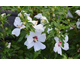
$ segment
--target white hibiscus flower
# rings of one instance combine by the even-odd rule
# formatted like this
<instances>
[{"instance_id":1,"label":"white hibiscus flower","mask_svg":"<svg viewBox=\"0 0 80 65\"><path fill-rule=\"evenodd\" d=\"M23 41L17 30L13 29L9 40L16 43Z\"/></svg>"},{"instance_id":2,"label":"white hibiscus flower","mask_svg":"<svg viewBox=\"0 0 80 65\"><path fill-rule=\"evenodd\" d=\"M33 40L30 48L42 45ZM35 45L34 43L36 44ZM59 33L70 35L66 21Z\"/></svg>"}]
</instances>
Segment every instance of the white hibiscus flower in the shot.
<instances>
[{"instance_id":1,"label":"white hibiscus flower","mask_svg":"<svg viewBox=\"0 0 80 65\"><path fill-rule=\"evenodd\" d=\"M32 20L32 17L31 19L30 14L25 13L25 11L21 11L24 12L24 16L26 15L29 23L30 22L31 22L35 25L37 25L38 21ZM19 13L18 16L21 16L21 13Z\"/></svg>"},{"instance_id":2,"label":"white hibiscus flower","mask_svg":"<svg viewBox=\"0 0 80 65\"><path fill-rule=\"evenodd\" d=\"M61 46L61 43L63 42L59 42L59 38L58 37L54 37L55 41L56 41L55 45L54 49L53 47L54 52L58 52L58 54L62 55L62 51L61 48L64 50L68 50L69 48L69 44L67 43L68 39L68 36L66 34L65 39L64 41L63 39L64 43L64 47Z\"/></svg>"},{"instance_id":3,"label":"white hibiscus flower","mask_svg":"<svg viewBox=\"0 0 80 65\"><path fill-rule=\"evenodd\" d=\"M46 20L48 24L48 21L46 17L41 15L43 14L41 13L38 14L34 16L34 17L41 20L40 23L43 24L45 23L45 19Z\"/></svg>"},{"instance_id":4,"label":"white hibiscus flower","mask_svg":"<svg viewBox=\"0 0 80 65\"><path fill-rule=\"evenodd\" d=\"M40 32L44 32L45 26L44 28L42 24L40 24L38 25L33 26L35 29L35 31ZM53 30L51 29L53 28L48 28L47 32L49 35L49 31ZM49 24L49 26L50 26L50 25Z\"/></svg>"},{"instance_id":5,"label":"white hibiscus flower","mask_svg":"<svg viewBox=\"0 0 80 65\"><path fill-rule=\"evenodd\" d=\"M76 10L75 13L77 13L80 17L80 10Z\"/></svg>"},{"instance_id":6,"label":"white hibiscus flower","mask_svg":"<svg viewBox=\"0 0 80 65\"><path fill-rule=\"evenodd\" d=\"M32 17L31 19L30 14L25 13L25 11L21 11L24 12L24 17L26 15L28 20L31 21L32 21ZM22 16L21 12L20 14L19 12L18 16Z\"/></svg>"},{"instance_id":7,"label":"white hibiscus flower","mask_svg":"<svg viewBox=\"0 0 80 65\"><path fill-rule=\"evenodd\" d=\"M78 18L78 21L76 23L78 29L80 29L80 23Z\"/></svg>"},{"instance_id":8,"label":"white hibiscus flower","mask_svg":"<svg viewBox=\"0 0 80 65\"><path fill-rule=\"evenodd\" d=\"M19 17L16 17L14 22L14 26L18 28L15 28L12 32L13 35L17 36L21 35L20 34L21 29L25 28L25 27L22 23Z\"/></svg>"},{"instance_id":9,"label":"white hibiscus flower","mask_svg":"<svg viewBox=\"0 0 80 65\"><path fill-rule=\"evenodd\" d=\"M25 36L27 37L27 41L23 44L27 46L27 49L31 49L29 48L34 47L34 50L35 52L41 49L45 49L47 47L45 45L40 42L45 42L46 38L46 35L44 34L42 34L38 32L33 33L35 32L30 32L30 35Z\"/></svg>"}]
</instances>

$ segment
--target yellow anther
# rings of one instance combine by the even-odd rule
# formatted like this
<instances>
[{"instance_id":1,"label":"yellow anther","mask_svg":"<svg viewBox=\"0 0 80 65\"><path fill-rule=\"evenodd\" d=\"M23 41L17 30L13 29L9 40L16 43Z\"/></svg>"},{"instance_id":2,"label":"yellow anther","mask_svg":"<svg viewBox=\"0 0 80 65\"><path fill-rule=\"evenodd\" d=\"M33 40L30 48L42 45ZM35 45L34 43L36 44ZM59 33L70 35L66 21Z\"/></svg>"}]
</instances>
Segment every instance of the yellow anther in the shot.
<instances>
[{"instance_id":1,"label":"yellow anther","mask_svg":"<svg viewBox=\"0 0 80 65\"><path fill-rule=\"evenodd\" d=\"M19 25L17 25L17 27L22 27Z\"/></svg>"},{"instance_id":2,"label":"yellow anther","mask_svg":"<svg viewBox=\"0 0 80 65\"><path fill-rule=\"evenodd\" d=\"M37 25L38 21L36 21L34 25Z\"/></svg>"}]
</instances>

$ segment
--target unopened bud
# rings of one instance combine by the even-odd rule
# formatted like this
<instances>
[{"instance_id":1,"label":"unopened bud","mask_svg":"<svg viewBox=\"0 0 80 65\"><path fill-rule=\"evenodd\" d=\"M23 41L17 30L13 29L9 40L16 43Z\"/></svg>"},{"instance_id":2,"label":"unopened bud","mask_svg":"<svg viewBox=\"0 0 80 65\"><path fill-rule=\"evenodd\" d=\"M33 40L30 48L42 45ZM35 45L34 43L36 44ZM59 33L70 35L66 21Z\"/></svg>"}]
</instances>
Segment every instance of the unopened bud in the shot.
<instances>
[{"instance_id":1,"label":"unopened bud","mask_svg":"<svg viewBox=\"0 0 80 65\"><path fill-rule=\"evenodd\" d=\"M70 21L70 19L67 20Z\"/></svg>"},{"instance_id":2,"label":"unopened bud","mask_svg":"<svg viewBox=\"0 0 80 65\"><path fill-rule=\"evenodd\" d=\"M7 48L10 48L11 46L11 42L9 42Z\"/></svg>"},{"instance_id":3,"label":"unopened bud","mask_svg":"<svg viewBox=\"0 0 80 65\"><path fill-rule=\"evenodd\" d=\"M27 22L23 22L23 25L27 24L25 23Z\"/></svg>"},{"instance_id":4,"label":"unopened bud","mask_svg":"<svg viewBox=\"0 0 80 65\"><path fill-rule=\"evenodd\" d=\"M55 17L55 14L53 14L53 17Z\"/></svg>"},{"instance_id":5,"label":"unopened bud","mask_svg":"<svg viewBox=\"0 0 80 65\"><path fill-rule=\"evenodd\" d=\"M5 30L8 30L7 26L6 28L5 26Z\"/></svg>"},{"instance_id":6,"label":"unopened bud","mask_svg":"<svg viewBox=\"0 0 80 65\"><path fill-rule=\"evenodd\" d=\"M5 13L1 14L2 17L7 14Z\"/></svg>"},{"instance_id":7,"label":"unopened bud","mask_svg":"<svg viewBox=\"0 0 80 65\"><path fill-rule=\"evenodd\" d=\"M20 8L20 6L17 7Z\"/></svg>"},{"instance_id":8,"label":"unopened bud","mask_svg":"<svg viewBox=\"0 0 80 65\"><path fill-rule=\"evenodd\" d=\"M61 36L64 37L64 35Z\"/></svg>"},{"instance_id":9,"label":"unopened bud","mask_svg":"<svg viewBox=\"0 0 80 65\"><path fill-rule=\"evenodd\" d=\"M22 17L22 14L20 12L20 17Z\"/></svg>"}]
</instances>

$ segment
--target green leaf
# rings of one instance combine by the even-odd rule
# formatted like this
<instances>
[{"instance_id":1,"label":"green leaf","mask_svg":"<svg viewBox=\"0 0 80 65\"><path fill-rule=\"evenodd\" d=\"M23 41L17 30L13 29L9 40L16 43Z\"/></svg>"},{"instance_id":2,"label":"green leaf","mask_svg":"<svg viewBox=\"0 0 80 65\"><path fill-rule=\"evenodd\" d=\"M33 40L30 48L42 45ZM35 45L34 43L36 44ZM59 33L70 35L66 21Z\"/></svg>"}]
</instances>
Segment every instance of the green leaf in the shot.
<instances>
[{"instance_id":1,"label":"green leaf","mask_svg":"<svg viewBox=\"0 0 80 65\"><path fill-rule=\"evenodd\" d=\"M34 52L34 58L33 56L34 60L40 53L41 55L41 50Z\"/></svg>"}]
</instances>

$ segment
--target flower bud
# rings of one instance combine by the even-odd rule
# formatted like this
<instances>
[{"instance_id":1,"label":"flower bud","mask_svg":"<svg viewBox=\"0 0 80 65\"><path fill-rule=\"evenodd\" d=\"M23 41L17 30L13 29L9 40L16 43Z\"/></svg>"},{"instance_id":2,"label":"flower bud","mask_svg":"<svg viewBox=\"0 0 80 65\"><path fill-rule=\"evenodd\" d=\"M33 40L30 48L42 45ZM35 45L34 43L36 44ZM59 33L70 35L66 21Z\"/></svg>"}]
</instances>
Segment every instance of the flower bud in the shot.
<instances>
[{"instance_id":1,"label":"flower bud","mask_svg":"<svg viewBox=\"0 0 80 65\"><path fill-rule=\"evenodd\" d=\"M20 6L17 7L20 8Z\"/></svg>"},{"instance_id":2,"label":"flower bud","mask_svg":"<svg viewBox=\"0 0 80 65\"><path fill-rule=\"evenodd\" d=\"M23 25L27 24L25 23L27 22L23 22Z\"/></svg>"},{"instance_id":3,"label":"flower bud","mask_svg":"<svg viewBox=\"0 0 80 65\"><path fill-rule=\"evenodd\" d=\"M80 17L80 10L78 10L74 13L77 13Z\"/></svg>"},{"instance_id":4,"label":"flower bud","mask_svg":"<svg viewBox=\"0 0 80 65\"><path fill-rule=\"evenodd\" d=\"M5 13L1 14L2 17L7 14Z\"/></svg>"},{"instance_id":5,"label":"flower bud","mask_svg":"<svg viewBox=\"0 0 80 65\"><path fill-rule=\"evenodd\" d=\"M9 42L7 48L10 48L11 46L11 42Z\"/></svg>"},{"instance_id":6,"label":"flower bud","mask_svg":"<svg viewBox=\"0 0 80 65\"><path fill-rule=\"evenodd\" d=\"M5 30L8 30L7 26L6 28L5 26Z\"/></svg>"},{"instance_id":7,"label":"flower bud","mask_svg":"<svg viewBox=\"0 0 80 65\"><path fill-rule=\"evenodd\" d=\"M53 17L55 17L55 14L53 14Z\"/></svg>"}]
</instances>

